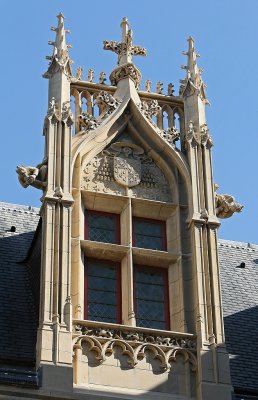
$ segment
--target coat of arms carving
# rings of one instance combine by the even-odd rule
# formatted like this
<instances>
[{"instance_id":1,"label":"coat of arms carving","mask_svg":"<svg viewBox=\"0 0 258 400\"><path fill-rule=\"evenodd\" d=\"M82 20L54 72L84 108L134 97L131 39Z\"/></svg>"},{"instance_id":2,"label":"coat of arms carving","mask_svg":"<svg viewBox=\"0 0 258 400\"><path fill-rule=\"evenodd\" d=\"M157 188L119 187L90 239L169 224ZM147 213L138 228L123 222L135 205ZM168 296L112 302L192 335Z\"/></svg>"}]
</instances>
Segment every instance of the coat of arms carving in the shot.
<instances>
[{"instance_id":1,"label":"coat of arms carving","mask_svg":"<svg viewBox=\"0 0 258 400\"><path fill-rule=\"evenodd\" d=\"M167 179L158 166L154 163L153 159L146 154L143 148L132 141L128 134L119 139L121 140L111 144L90 162L85 167L82 179L82 188L86 190L133 197L145 198L153 200L166 201L171 201L171 196Z\"/></svg>"},{"instance_id":2,"label":"coat of arms carving","mask_svg":"<svg viewBox=\"0 0 258 400\"><path fill-rule=\"evenodd\" d=\"M141 180L141 161L139 160L133 159L129 159L118 157L114 157L114 178L116 182L123 186L129 187L133 187L139 184Z\"/></svg>"},{"instance_id":3,"label":"coat of arms carving","mask_svg":"<svg viewBox=\"0 0 258 400\"><path fill-rule=\"evenodd\" d=\"M133 187L138 185L141 181L141 162L148 157L144 154L144 150L139 146L135 144L128 141L121 141L112 144L104 153L113 158L113 172L115 181L119 184L126 187Z\"/></svg>"}]
</instances>

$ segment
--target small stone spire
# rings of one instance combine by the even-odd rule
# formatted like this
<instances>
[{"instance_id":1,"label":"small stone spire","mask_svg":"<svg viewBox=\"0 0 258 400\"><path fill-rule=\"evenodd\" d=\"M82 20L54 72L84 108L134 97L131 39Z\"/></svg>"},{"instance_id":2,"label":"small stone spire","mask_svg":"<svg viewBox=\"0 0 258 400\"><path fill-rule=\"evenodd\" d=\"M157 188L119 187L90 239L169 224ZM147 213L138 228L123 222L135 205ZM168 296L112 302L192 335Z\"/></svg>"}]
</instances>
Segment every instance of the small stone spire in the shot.
<instances>
[{"instance_id":1,"label":"small stone spire","mask_svg":"<svg viewBox=\"0 0 258 400\"><path fill-rule=\"evenodd\" d=\"M187 78L190 78L194 84L198 85L202 79L201 75L202 71L197 65L197 60L200 56L199 54L195 53L194 44L194 40L190 35L188 39L187 38L188 44L188 50L187 52L183 52L183 54L187 56L187 66L182 66L182 69L186 69L187 71Z\"/></svg>"},{"instance_id":2,"label":"small stone spire","mask_svg":"<svg viewBox=\"0 0 258 400\"><path fill-rule=\"evenodd\" d=\"M187 56L187 65L182 65L181 68L186 70L187 71L185 79L181 81L182 84L180 88L180 93L182 94L188 83L189 82L197 89L201 95L201 96L206 103L209 103L206 97L205 88L206 86L203 81L202 76L203 69L198 67L197 63L197 59L201 56L195 52L194 44L194 40L190 35L188 39L187 38L188 44L188 51L182 54Z\"/></svg>"},{"instance_id":3,"label":"small stone spire","mask_svg":"<svg viewBox=\"0 0 258 400\"><path fill-rule=\"evenodd\" d=\"M111 41L103 41L104 46L104 50L109 50L115 52L118 56L118 65L120 66L125 64L132 63L132 57L137 55L146 56L147 53L145 48L132 44L133 34L132 30L129 27L129 22L125 16L122 20L120 25L122 29L122 38L121 42Z\"/></svg>"},{"instance_id":4,"label":"small stone spire","mask_svg":"<svg viewBox=\"0 0 258 400\"><path fill-rule=\"evenodd\" d=\"M58 27L51 27L51 30L56 32L56 36L55 41L50 41L47 43L53 47L53 52L52 56L45 57L50 60L49 66L47 72L42 77L49 78L56 72L60 70L66 74L67 76L72 77L72 73L71 66L72 61L69 57L68 48L71 48L72 46L66 43L66 33L70 33L70 31L64 28L64 16L61 12L57 15L58 21Z\"/></svg>"}]
</instances>

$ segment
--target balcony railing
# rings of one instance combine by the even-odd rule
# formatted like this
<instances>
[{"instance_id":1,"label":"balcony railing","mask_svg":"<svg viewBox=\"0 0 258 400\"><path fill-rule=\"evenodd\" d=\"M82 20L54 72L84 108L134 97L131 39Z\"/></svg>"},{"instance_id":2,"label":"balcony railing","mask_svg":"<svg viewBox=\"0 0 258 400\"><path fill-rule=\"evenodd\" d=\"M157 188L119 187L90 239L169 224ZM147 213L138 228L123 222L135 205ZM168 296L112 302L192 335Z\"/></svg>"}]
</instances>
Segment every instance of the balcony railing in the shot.
<instances>
[{"instance_id":1,"label":"balcony railing","mask_svg":"<svg viewBox=\"0 0 258 400\"><path fill-rule=\"evenodd\" d=\"M80 320L74 320L73 325L74 351L76 356L77 352L82 350L82 345L84 341L90 343L90 350L94 351L96 355L96 361L103 364L109 354L112 354L115 346L122 348L123 354L128 355L128 366L134 368L141 359L145 358L145 351L149 351L153 352L155 357L160 361L160 368L164 370L169 370L173 361L176 361L177 354L183 356L185 362L189 362L192 370L196 370L196 336L192 334L152 329L139 327L135 327L101 322Z\"/></svg>"}]
</instances>

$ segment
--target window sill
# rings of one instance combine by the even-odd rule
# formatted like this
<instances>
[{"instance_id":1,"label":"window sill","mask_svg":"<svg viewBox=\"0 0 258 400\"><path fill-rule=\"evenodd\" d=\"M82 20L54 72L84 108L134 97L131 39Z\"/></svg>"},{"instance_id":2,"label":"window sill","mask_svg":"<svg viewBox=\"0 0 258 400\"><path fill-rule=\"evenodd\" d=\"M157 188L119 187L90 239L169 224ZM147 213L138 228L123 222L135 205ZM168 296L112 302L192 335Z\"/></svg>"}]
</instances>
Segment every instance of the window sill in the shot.
<instances>
[{"instance_id":1,"label":"window sill","mask_svg":"<svg viewBox=\"0 0 258 400\"><path fill-rule=\"evenodd\" d=\"M81 247L87 257L98 259L104 259L112 261L121 261L126 254L127 254L129 250L129 246L126 246L115 244L101 242L86 240L81 240L80 243L81 243Z\"/></svg>"}]
</instances>

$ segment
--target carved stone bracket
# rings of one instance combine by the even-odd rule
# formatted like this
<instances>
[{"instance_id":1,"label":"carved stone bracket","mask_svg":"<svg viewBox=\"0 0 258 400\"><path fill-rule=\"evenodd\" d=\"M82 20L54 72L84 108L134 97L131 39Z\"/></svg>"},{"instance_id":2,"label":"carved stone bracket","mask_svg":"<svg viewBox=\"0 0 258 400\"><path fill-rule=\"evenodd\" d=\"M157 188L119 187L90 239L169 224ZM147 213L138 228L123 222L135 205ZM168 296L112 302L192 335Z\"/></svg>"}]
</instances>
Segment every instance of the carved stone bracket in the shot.
<instances>
[{"instance_id":1,"label":"carved stone bracket","mask_svg":"<svg viewBox=\"0 0 258 400\"><path fill-rule=\"evenodd\" d=\"M154 357L160 361L160 367L162 371L170 370L172 361L176 361L177 354L183 355L185 361L189 361L192 369L195 370L197 365L196 360L196 342L195 338L183 337L177 334L170 333L168 334L152 333L139 330L122 330L104 327L89 327L84 325L76 324L74 327L74 350L82 347L83 341L90 343L90 351L94 349L96 360L100 363L105 362L108 354L112 354L116 345L122 348L123 354L128 355L128 364L132 369L136 366L138 362L146 357L146 351L150 351L154 353Z\"/></svg>"},{"instance_id":2,"label":"carved stone bracket","mask_svg":"<svg viewBox=\"0 0 258 400\"><path fill-rule=\"evenodd\" d=\"M86 112L82 112L78 117L80 122L82 126L82 130L85 132L88 132L97 128L100 124L100 123L95 117L90 114Z\"/></svg>"},{"instance_id":3,"label":"carved stone bracket","mask_svg":"<svg viewBox=\"0 0 258 400\"><path fill-rule=\"evenodd\" d=\"M130 77L134 82L136 89L138 89L140 85L141 81L141 77L142 77L140 72L136 67L135 65L131 63L127 63L120 66L112 71L110 75L110 80L112 85L116 86L119 81L127 77Z\"/></svg>"},{"instance_id":4,"label":"carved stone bracket","mask_svg":"<svg viewBox=\"0 0 258 400\"><path fill-rule=\"evenodd\" d=\"M239 203L236 202L234 197L230 195L226 194L219 194L217 193L218 187L219 186L215 184L214 186L215 190L215 196L216 214L218 218L222 218L222 219L231 217L235 212L241 212L244 206Z\"/></svg>"},{"instance_id":5,"label":"carved stone bracket","mask_svg":"<svg viewBox=\"0 0 258 400\"><path fill-rule=\"evenodd\" d=\"M165 130L160 131L160 136L166 141L174 148L176 147L176 140L177 142L180 138L180 134L175 126L171 127L170 127Z\"/></svg>"}]
</instances>

